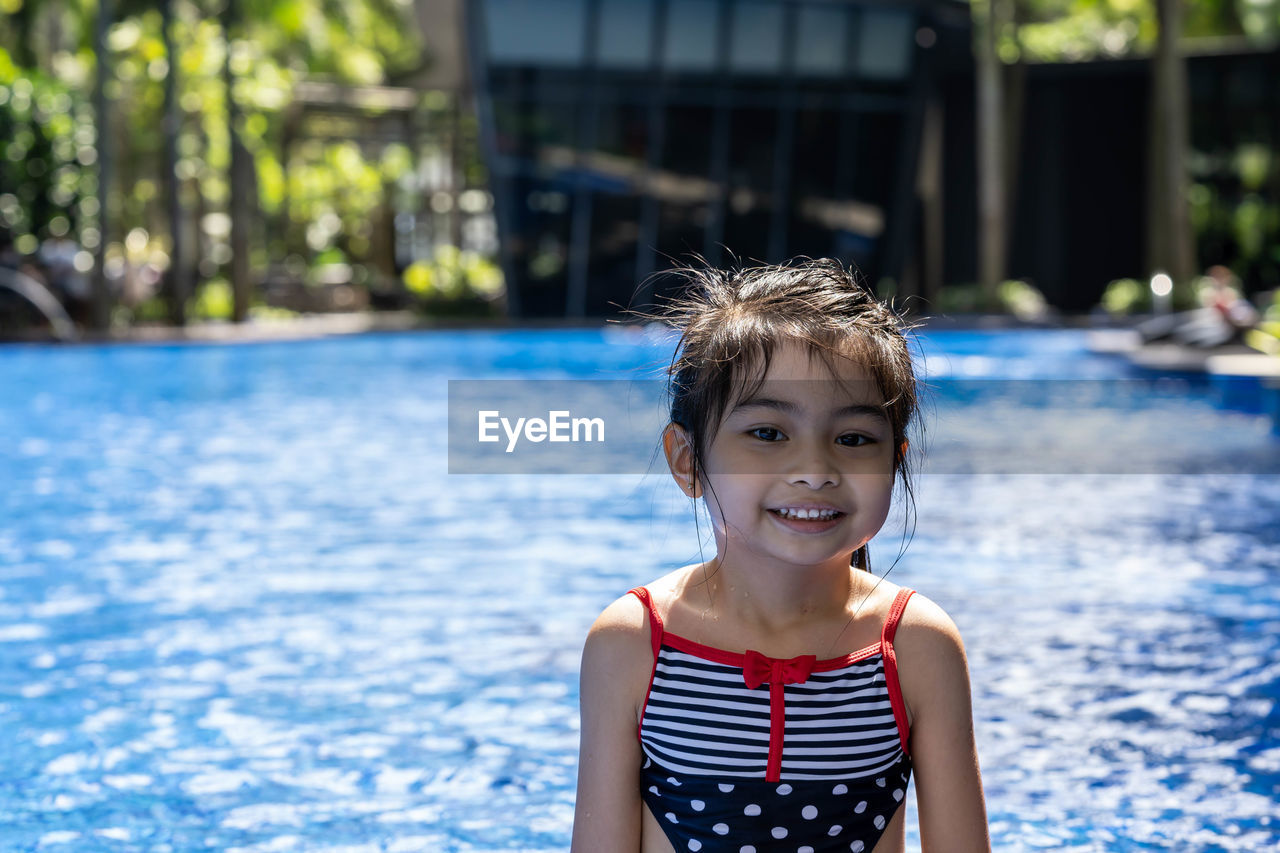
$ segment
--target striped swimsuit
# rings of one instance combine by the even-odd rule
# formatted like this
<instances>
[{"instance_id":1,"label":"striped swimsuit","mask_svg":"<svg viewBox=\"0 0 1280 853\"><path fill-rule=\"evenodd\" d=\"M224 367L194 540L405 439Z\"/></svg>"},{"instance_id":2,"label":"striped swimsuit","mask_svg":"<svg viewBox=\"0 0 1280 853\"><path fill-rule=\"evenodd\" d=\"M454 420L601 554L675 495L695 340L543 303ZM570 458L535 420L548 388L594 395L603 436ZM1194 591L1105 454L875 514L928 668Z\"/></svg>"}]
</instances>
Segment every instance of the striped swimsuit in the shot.
<instances>
[{"instance_id":1,"label":"striped swimsuit","mask_svg":"<svg viewBox=\"0 0 1280 853\"><path fill-rule=\"evenodd\" d=\"M903 588L894 599L879 642L840 658L818 660L812 655L777 660L750 650L740 654L705 646L665 631L647 587L630 589L647 607L655 662L638 733L644 756L640 780L642 796L676 851L763 853L770 851L872 851L906 793L911 770L906 713L898 681L892 638L912 590Z\"/></svg>"}]
</instances>

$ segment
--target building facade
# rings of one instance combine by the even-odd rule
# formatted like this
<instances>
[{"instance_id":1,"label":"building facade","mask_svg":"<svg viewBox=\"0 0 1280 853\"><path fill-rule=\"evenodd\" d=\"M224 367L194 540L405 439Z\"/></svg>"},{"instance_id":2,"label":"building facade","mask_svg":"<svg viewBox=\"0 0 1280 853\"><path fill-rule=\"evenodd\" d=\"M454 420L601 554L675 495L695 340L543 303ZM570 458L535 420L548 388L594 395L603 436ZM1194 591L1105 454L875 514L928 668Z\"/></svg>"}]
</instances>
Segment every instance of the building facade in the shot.
<instances>
[{"instance_id":1,"label":"building facade","mask_svg":"<svg viewBox=\"0 0 1280 853\"><path fill-rule=\"evenodd\" d=\"M774 262L800 255L836 257L857 266L872 283L899 279L917 247L920 213L916 202L928 109L938 78L970 63L968 5L956 2L835 2L831 0L475 0L466 6L470 58L513 316L605 316L653 305L663 285L651 275L700 255L715 265L736 258Z\"/></svg>"}]
</instances>

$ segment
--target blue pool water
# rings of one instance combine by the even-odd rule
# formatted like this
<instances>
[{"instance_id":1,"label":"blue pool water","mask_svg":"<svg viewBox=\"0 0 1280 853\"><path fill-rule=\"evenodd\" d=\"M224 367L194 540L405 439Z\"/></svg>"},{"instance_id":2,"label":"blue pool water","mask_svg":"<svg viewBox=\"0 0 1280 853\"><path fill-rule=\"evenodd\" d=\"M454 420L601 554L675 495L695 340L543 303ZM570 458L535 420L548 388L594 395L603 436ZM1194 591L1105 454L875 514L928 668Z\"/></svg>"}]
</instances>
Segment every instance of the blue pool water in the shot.
<instances>
[{"instance_id":1,"label":"blue pool water","mask_svg":"<svg viewBox=\"0 0 1280 853\"><path fill-rule=\"evenodd\" d=\"M448 475L446 464L446 380L646 376L669 355L661 337L617 331L432 332L239 346L13 346L0 352L0 850L557 851L569 846L577 743L577 669L584 632L600 609L627 588L699 557L701 530L663 472L608 475ZM986 799L996 850L1274 850L1280 838L1280 478L1272 473L1280 444L1254 406L1228 408L1213 385L1183 377L1152 382L1111 358L1088 355L1080 332L931 333L924 341L929 376L1025 381L1032 394L954 395L942 387L927 415L934 449L954 460L997 423L1018 420L1023 467L1008 472L980 466L920 476L915 533L889 577L923 591L951 613L967 640ZM1152 446L1178 449L1129 473L1083 473L1026 464L1047 429L1079 417L1083 446L1134 429ZM1037 380L1134 380L1131 390L1089 404L1045 402ZM880 572L898 555L905 525L897 513L871 546ZM920 844L909 814L908 849Z\"/></svg>"}]
</instances>

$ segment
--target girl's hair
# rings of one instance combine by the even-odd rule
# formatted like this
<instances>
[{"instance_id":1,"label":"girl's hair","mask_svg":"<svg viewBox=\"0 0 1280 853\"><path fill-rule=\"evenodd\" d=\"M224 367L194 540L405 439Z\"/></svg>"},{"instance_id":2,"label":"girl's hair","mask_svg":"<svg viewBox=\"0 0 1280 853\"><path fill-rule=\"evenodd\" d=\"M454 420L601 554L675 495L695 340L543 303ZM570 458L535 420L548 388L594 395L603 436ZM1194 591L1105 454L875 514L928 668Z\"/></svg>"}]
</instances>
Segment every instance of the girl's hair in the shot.
<instances>
[{"instance_id":1,"label":"girl's hair","mask_svg":"<svg viewBox=\"0 0 1280 853\"><path fill-rule=\"evenodd\" d=\"M666 312L652 317L674 326L681 336L667 371L671 421L685 429L692 439L694 474L701 481L706 450L732 402L748 397L760 387L777 347L788 341L799 342L831 368L838 357L850 357L865 367L882 395L892 431L893 469L914 508L914 494L908 456L902 445L917 413L916 379L906 333L911 329L891 305L879 301L851 271L835 260L803 258L783 264L721 270L704 265L679 268L670 272L687 280L688 286L670 300ZM865 544L852 555L851 565L870 572L869 550Z\"/></svg>"}]
</instances>

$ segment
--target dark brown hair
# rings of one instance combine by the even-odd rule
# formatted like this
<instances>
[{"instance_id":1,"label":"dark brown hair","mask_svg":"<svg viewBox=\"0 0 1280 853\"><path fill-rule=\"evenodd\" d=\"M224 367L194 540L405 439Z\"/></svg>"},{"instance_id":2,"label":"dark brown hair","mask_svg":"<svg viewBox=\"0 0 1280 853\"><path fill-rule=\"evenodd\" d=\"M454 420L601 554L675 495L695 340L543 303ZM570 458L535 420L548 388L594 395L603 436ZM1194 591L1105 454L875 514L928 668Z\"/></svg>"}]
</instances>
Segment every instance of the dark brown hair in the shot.
<instances>
[{"instance_id":1,"label":"dark brown hair","mask_svg":"<svg viewBox=\"0 0 1280 853\"><path fill-rule=\"evenodd\" d=\"M856 273L835 260L803 258L783 264L721 270L705 265L683 267L669 272L688 282L662 313L648 316L675 327L681 335L667 372L671 420L691 435L695 476L701 480L706 449L716 433L730 403L754 393L767 373L774 351L787 340L800 343L830 367L841 355L862 363L880 391L892 431L894 473L914 507L914 494L908 453L902 446L917 413L917 383L907 335L911 328L890 303L881 302L858 278ZM851 566L871 571L866 544L853 553Z\"/></svg>"}]
</instances>

